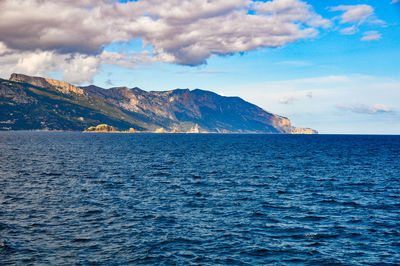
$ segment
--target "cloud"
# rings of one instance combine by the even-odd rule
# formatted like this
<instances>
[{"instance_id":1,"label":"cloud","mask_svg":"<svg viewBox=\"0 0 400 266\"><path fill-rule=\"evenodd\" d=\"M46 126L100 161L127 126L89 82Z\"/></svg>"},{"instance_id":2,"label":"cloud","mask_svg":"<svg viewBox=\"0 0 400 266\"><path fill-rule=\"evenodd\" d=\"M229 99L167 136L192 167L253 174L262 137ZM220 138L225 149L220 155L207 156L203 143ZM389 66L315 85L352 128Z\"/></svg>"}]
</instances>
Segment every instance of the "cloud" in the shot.
<instances>
[{"instance_id":1,"label":"cloud","mask_svg":"<svg viewBox=\"0 0 400 266\"><path fill-rule=\"evenodd\" d=\"M296 0L281 0L277 1L260 2L256 2L254 5L256 10L262 13L272 15L279 15L283 20L292 21L298 21L310 26L327 28L331 26L331 22L327 19L323 19L320 15L315 14L312 10L312 6L302 1Z\"/></svg>"},{"instance_id":2,"label":"cloud","mask_svg":"<svg viewBox=\"0 0 400 266\"><path fill-rule=\"evenodd\" d=\"M340 33L344 35L352 35L356 33L357 31L358 33L358 29L354 24L353 26L347 27L343 29L340 30Z\"/></svg>"},{"instance_id":3,"label":"cloud","mask_svg":"<svg viewBox=\"0 0 400 266\"><path fill-rule=\"evenodd\" d=\"M295 97L291 96L286 96L288 97L281 98L279 101L279 103L284 104L292 104L296 99Z\"/></svg>"},{"instance_id":4,"label":"cloud","mask_svg":"<svg viewBox=\"0 0 400 266\"><path fill-rule=\"evenodd\" d=\"M343 11L343 14L337 18L339 19L341 24L354 24L351 26L347 27L340 30L340 33L344 35L353 35L359 31L358 26L365 23L372 24L376 24L383 25L386 23L376 17L374 8L369 5L361 4L359 5L342 5L330 8L331 11ZM374 36L365 36L361 39L364 41L376 40L380 39L381 35L379 33L375 32Z\"/></svg>"},{"instance_id":5,"label":"cloud","mask_svg":"<svg viewBox=\"0 0 400 266\"><path fill-rule=\"evenodd\" d=\"M0 41L0 76L7 77L13 72L24 73L30 75L42 75L45 73L56 71L63 71L63 79L69 82L78 84L92 80L93 76L100 72L102 64L113 64L125 67L134 68L139 64L149 62L153 60L148 54L148 52L123 54L104 51L96 55L87 55L78 53L68 54L61 54L54 51L43 51L39 50L33 51L19 51L6 48Z\"/></svg>"},{"instance_id":6,"label":"cloud","mask_svg":"<svg viewBox=\"0 0 400 266\"><path fill-rule=\"evenodd\" d=\"M369 114L389 113L393 112L393 109L381 104L376 104L371 106L367 105L360 104L358 105L349 105L337 104L336 107L337 108L342 110L349 111L356 113Z\"/></svg>"},{"instance_id":7,"label":"cloud","mask_svg":"<svg viewBox=\"0 0 400 266\"><path fill-rule=\"evenodd\" d=\"M368 31L367 33L366 31L361 39L363 41L375 41L381 39L381 34L376 31Z\"/></svg>"},{"instance_id":8,"label":"cloud","mask_svg":"<svg viewBox=\"0 0 400 266\"><path fill-rule=\"evenodd\" d=\"M102 0L91 1L87 0L74 1L70 0L53 1L47 0L0 0L0 57L4 57L1 50L9 50L18 61L28 55L20 67L32 70L38 65L38 60L44 62L44 66L39 68L41 75L58 67L51 66L47 69L49 58L76 58L72 62L79 62L95 69L87 72L87 78L96 73L104 62L104 47L115 42L128 42L134 39L141 39L145 46L151 47L152 53L145 56L154 58L146 62L158 61L192 66L206 63L208 58L212 56L244 52L266 47L279 47L298 40L316 37L319 28L329 27L331 23L316 13L311 6L300 0L276 0L265 2L254 2L246 0L216 0L212 1L202 0L153 0L131 1L124 3ZM124 60L116 55L116 59L131 65L135 60L133 55L129 55L129 60ZM44 59L35 58L33 54L47 55ZM75 80L71 72L63 75ZM12 57L0 58L1 62ZM138 61L142 61L141 54ZM70 66L71 71L76 70Z\"/></svg>"},{"instance_id":9,"label":"cloud","mask_svg":"<svg viewBox=\"0 0 400 266\"><path fill-rule=\"evenodd\" d=\"M400 1L400 0L392 0L391 4L399 3Z\"/></svg>"},{"instance_id":10,"label":"cloud","mask_svg":"<svg viewBox=\"0 0 400 266\"><path fill-rule=\"evenodd\" d=\"M343 11L344 13L340 16L341 22L342 23L356 23L361 24L365 22L366 20L374 15L374 8L368 5L362 4L358 5L342 5L330 8L331 11Z\"/></svg>"},{"instance_id":11,"label":"cloud","mask_svg":"<svg viewBox=\"0 0 400 266\"><path fill-rule=\"evenodd\" d=\"M296 101L304 99L304 97L307 98L311 99L313 96L313 94L311 90L304 95L299 95L298 93L296 97L292 95L293 96L286 96L280 99L279 98L279 103L282 104L292 104Z\"/></svg>"}]
</instances>

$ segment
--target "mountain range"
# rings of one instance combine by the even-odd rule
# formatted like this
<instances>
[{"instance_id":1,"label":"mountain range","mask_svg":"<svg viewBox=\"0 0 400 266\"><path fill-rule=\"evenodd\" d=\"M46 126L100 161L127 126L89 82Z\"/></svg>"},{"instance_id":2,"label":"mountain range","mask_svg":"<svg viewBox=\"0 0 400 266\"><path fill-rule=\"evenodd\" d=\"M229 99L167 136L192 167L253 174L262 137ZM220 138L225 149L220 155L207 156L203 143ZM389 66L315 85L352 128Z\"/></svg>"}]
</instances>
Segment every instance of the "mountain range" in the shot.
<instances>
[{"instance_id":1,"label":"mountain range","mask_svg":"<svg viewBox=\"0 0 400 266\"><path fill-rule=\"evenodd\" d=\"M298 134L316 134L316 131L308 128L297 128L291 125L289 119L266 111L261 108L238 97L225 97L209 91L197 89L193 90L185 89L178 89L167 91L147 91L137 88L117 87L106 89L92 85L84 87L75 86L65 82L41 77L36 77L20 74L12 74L9 80L0 79L0 130L58 130L81 131L89 127L101 124L109 124L121 130L132 129L136 132L173 132L196 133L263 133Z\"/></svg>"}]
</instances>

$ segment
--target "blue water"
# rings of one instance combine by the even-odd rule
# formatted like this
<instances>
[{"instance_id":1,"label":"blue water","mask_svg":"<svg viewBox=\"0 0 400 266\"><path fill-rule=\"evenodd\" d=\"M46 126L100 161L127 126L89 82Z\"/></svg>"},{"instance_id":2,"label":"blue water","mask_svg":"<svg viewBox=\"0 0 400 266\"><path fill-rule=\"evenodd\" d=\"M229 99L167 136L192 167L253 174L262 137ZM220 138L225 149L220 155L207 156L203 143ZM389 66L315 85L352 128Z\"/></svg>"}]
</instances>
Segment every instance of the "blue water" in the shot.
<instances>
[{"instance_id":1,"label":"blue water","mask_svg":"<svg viewBox=\"0 0 400 266\"><path fill-rule=\"evenodd\" d=\"M271 263L286 264L400 264L400 136L258 135L108 134L25 132L0 132L0 264L179 264L246 264L250 265Z\"/></svg>"}]
</instances>

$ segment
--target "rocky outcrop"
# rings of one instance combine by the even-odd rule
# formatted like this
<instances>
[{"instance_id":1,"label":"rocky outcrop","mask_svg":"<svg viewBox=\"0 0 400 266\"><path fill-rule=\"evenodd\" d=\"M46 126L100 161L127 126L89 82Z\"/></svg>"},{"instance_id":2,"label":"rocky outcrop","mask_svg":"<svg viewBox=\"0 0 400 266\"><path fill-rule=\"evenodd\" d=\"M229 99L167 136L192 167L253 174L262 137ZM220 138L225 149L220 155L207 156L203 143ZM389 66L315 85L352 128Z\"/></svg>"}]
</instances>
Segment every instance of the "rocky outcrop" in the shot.
<instances>
[{"instance_id":1,"label":"rocky outcrop","mask_svg":"<svg viewBox=\"0 0 400 266\"><path fill-rule=\"evenodd\" d=\"M318 131L308 128L299 128L292 126L290 120L284 117L282 117L278 116L278 117L273 119L273 123L274 127L281 128L282 128L284 132L281 133L296 134L318 134Z\"/></svg>"},{"instance_id":2,"label":"rocky outcrop","mask_svg":"<svg viewBox=\"0 0 400 266\"><path fill-rule=\"evenodd\" d=\"M290 134L318 134L318 131L308 128L300 128L292 127L291 132L290 130Z\"/></svg>"},{"instance_id":3,"label":"rocky outcrop","mask_svg":"<svg viewBox=\"0 0 400 266\"><path fill-rule=\"evenodd\" d=\"M13 73L10 78L9 80L18 82L31 84L35 86L46 88L54 88L65 94L74 93L83 95L84 91L80 88L74 86L66 82L46 78L38 77L27 76L27 75Z\"/></svg>"},{"instance_id":4,"label":"rocky outcrop","mask_svg":"<svg viewBox=\"0 0 400 266\"><path fill-rule=\"evenodd\" d=\"M105 124L100 124L100 125L89 127L89 128L84 131L86 132L118 132L118 128L117 130L115 127Z\"/></svg>"}]
</instances>

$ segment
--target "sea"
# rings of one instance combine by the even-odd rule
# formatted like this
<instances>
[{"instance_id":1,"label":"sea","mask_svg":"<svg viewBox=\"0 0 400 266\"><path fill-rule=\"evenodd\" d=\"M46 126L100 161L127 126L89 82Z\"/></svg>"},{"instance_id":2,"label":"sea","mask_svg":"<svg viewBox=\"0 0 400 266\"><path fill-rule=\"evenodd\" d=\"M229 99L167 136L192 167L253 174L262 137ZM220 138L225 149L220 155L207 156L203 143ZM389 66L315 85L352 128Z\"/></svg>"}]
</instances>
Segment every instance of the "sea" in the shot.
<instances>
[{"instance_id":1,"label":"sea","mask_svg":"<svg viewBox=\"0 0 400 266\"><path fill-rule=\"evenodd\" d=\"M352 135L152 134L87 133L70 132L0 132L0 265L141 265L305 265L400 265L400 136Z\"/></svg>"}]
</instances>

